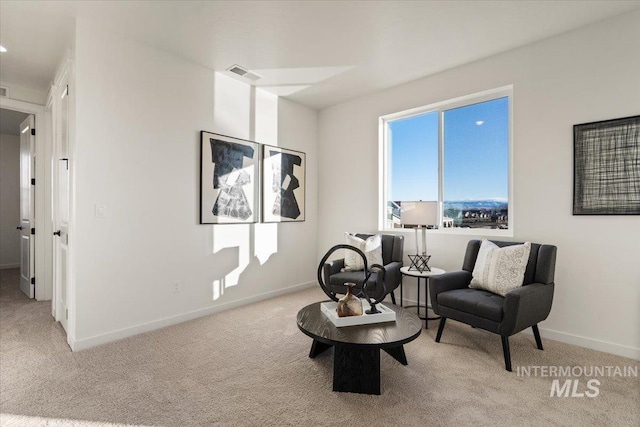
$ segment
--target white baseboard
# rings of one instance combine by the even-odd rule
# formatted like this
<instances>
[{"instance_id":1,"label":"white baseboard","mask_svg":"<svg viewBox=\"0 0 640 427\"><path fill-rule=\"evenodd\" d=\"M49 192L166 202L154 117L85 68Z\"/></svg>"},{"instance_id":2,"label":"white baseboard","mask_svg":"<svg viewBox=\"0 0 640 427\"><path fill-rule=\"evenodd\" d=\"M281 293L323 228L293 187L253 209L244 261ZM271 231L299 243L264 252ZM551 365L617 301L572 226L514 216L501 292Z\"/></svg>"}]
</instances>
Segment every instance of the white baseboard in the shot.
<instances>
[{"instance_id":1,"label":"white baseboard","mask_svg":"<svg viewBox=\"0 0 640 427\"><path fill-rule=\"evenodd\" d=\"M79 351L125 338L142 333L147 332L212 314L297 291L318 285L316 282L309 282L274 291L261 294L255 296L181 314L162 319L75 341L67 340L73 351ZM577 335L544 328L539 328L542 337L581 347L588 348L640 361L640 349ZM414 305L416 301L404 298L405 305ZM523 333L532 335L531 329L526 329ZM390 303L390 296L384 300ZM399 302L399 294L396 301Z\"/></svg>"},{"instance_id":2,"label":"white baseboard","mask_svg":"<svg viewBox=\"0 0 640 427\"><path fill-rule=\"evenodd\" d=\"M640 360L640 349L582 336L545 328L539 327L541 337L558 341L565 343L608 353L637 360ZM404 297L404 305L415 305L416 301ZM529 328L521 332L531 335L533 335L533 331ZM396 295L397 302L399 302L399 296ZM385 301L390 301L390 296ZM421 306L425 303L421 301Z\"/></svg>"},{"instance_id":3,"label":"white baseboard","mask_svg":"<svg viewBox=\"0 0 640 427\"><path fill-rule=\"evenodd\" d=\"M591 349L629 358L636 360L640 360L640 349L600 340L595 339L573 334L558 331L539 327L541 337L550 339L573 345ZM521 332L533 335L531 328Z\"/></svg>"},{"instance_id":4,"label":"white baseboard","mask_svg":"<svg viewBox=\"0 0 640 427\"><path fill-rule=\"evenodd\" d=\"M0 264L0 269L7 269L18 268L20 267L20 263L15 263L17 264Z\"/></svg>"},{"instance_id":5,"label":"white baseboard","mask_svg":"<svg viewBox=\"0 0 640 427\"><path fill-rule=\"evenodd\" d=\"M302 290L313 286L317 286L317 282L309 282L257 295L251 297L225 303L161 319L146 323L78 340L67 340L73 351L81 351L96 346L108 343L146 332L152 331L176 324L181 323L201 317L243 306L282 295Z\"/></svg>"}]
</instances>

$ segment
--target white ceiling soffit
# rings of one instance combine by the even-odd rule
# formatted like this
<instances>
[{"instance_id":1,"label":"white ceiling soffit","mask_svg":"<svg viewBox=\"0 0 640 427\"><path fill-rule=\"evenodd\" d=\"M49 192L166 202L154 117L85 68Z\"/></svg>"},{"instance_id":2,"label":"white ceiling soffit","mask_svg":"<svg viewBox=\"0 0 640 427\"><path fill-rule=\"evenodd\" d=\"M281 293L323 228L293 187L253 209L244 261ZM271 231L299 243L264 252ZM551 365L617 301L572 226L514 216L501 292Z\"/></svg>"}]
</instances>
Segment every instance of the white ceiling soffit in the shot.
<instances>
[{"instance_id":1,"label":"white ceiling soffit","mask_svg":"<svg viewBox=\"0 0 640 427\"><path fill-rule=\"evenodd\" d=\"M322 108L379 90L461 65L639 8L640 0L624 1L578 1L568 0L546 1L285 1L217 1L37 2L13 2L4 0L0 3L1 13L31 10L40 13L90 20L93 28L114 32L185 58L214 70L224 72L231 64L239 64L263 76L253 84L315 108Z\"/></svg>"}]
</instances>

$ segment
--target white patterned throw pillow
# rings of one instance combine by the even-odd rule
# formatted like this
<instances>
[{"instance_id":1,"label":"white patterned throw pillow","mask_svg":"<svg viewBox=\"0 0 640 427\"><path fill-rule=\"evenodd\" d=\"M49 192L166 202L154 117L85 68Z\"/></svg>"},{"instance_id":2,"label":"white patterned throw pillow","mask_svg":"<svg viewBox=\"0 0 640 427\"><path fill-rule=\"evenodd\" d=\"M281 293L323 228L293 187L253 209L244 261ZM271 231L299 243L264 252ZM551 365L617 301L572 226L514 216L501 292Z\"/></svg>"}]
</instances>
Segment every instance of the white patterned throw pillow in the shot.
<instances>
[{"instance_id":1,"label":"white patterned throw pillow","mask_svg":"<svg viewBox=\"0 0 640 427\"><path fill-rule=\"evenodd\" d=\"M381 238L381 235L378 234L371 236L364 240L350 233L345 233L346 244L353 246L359 249L365 254L369 269L374 264L383 265ZM358 271L364 269L364 262L362 258L357 252L350 250L345 250L345 271Z\"/></svg>"},{"instance_id":2,"label":"white patterned throw pillow","mask_svg":"<svg viewBox=\"0 0 640 427\"><path fill-rule=\"evenodd\" d=\"M504 296L510 291L522 286L525 272L531 248L531 242L526 242L523 244L507 246L500 248L494 243L487 240L483 240L479 251L473 271L473 277L469 286L470 288L483 289Z\"/></svg>"}]
</instances>

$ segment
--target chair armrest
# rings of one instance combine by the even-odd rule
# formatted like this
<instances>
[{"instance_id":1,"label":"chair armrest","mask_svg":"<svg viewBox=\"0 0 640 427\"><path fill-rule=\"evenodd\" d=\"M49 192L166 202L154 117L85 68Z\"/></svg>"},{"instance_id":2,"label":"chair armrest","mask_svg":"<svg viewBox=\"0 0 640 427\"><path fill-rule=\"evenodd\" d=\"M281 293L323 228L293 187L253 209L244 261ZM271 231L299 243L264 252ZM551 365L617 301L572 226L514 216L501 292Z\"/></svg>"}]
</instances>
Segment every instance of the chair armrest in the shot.
<instances>
[{"instance_id":1,"label":"chair armrest","mask_svg":"<svg viewBox=\"0 0 640 427\"><path fill-rule=\"evenodd\" d=\"M323 267L324 279L325 282L328 286L330 283L330 276L334 274L339 273L344 266L344 258L340 259L329 261L325 262Z\"/></svg>"},{"instance_id":2,"label":"chair armrest","mask_svg":"<svg viewBox=\"0 0 640 427\"><path fill-rule=\"evenodd\" d=\"M395 261L389 263L384 266L385 274L385 282L387 294L391 292L398 287L401 281L402 273L401 275L400 268L404 265L400 262Z\"/></svg>"},{"instance_id":3,"label":"chair armrest","mask_svg":"<svg viewBox=\"0 0 640 427\"><path fill-rule=\"evenodd\" d=\"M531 283L511 291L506 294L503 310L503 320L499 328L499 333L504 336L509 336L534 325L546 319L550 312L552 304L554 289L554 284Z\"/></svg>"},{"instance_id":4,"label":"chair armrest","mask_svg":"<svg viewBox=\"0 0 640 427\"><path fill-rule=\"evenodd\" d=\"M431 276L429 279L429 289L432 308L436 314L440 314L437 299L439 293L451 290L467 288L470 283L473 275L468 271L462 270L463 271L458 271L446 273L439 275Z\"/></svg>"}]
</instances>

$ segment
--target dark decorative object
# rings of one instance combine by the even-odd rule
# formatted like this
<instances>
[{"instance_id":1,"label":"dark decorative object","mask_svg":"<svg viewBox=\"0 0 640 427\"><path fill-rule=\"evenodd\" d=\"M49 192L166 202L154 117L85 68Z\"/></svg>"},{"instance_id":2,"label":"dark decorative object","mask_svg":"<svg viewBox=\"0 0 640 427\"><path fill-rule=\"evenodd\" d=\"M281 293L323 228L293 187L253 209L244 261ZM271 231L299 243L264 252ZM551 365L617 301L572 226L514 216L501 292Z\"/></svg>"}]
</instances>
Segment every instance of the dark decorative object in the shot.
<instances>
[{"instance_id":1,"label":"dark decorative object","mask_svg":"<svg viewBox=\"0 0 640 427\"><path fill-rule=\"evenodd\" d=\"M306 158L305 153L273 146L263 145L263 222L288 222L305 220L305 180Z\"/></svg>"},{"instance_id":2,"label":"dark decorative object","mask_svg":"<svg viewBox=\"0 0 640 427\"><path fill-rule=\"evenodd\" d=\"M409 269L411 271L417 271L421 272L428 271L432 271L428 265L428 261L430 260L431 255L408 255L411 262Z\"/></svg>"},{"instance_id":3,"label":"dark decorative object","mask_svg":"<svg viewBox=\"0 0 640 427\"><path fill-rule=\"evenodd\" d=\"M333 247L328 251L320 262L317 273L318 281L323 291L334 301L339 301L337 297L337 293L333 291L330 287L325 284L323 277L323 271L325 263L333 252L340 249L344 249L353 250L361 256L364 262L363 278L362 282L362 293L370 304L371 308L365 312L368 314L375 314L381 312L374 306L380 303L386 295L385 278L386 271L383 266L374 263L369 270L365 254L359 249L353 246L344 244L340 244ZM381 297L377 299L371 299L367 292L367 288L370 286L369 279L373 273L377 274L376 288L381 287L382 292L378 293ZM347 293L351 292L351 288L347 286ZM347 285L356 285L350 283Z\"/></svg>"},{"instance_id":4,"label":"dark decorative object","mask_svg":"<svg viewBox=\"0 0 640 427\"><path fill-rule=\"evenodd\" d=\"M640 116L574 125L574 192L573 215L640 215Z\"/></svg>"},{"instance_id":5,"label":"dark decorative object","mask_svg":"<svg viewBox=\"0 0 640 427\"><path fill-rule=\"evenodd\" d=\"M370 305L370 309L366 310L366 314L377 314L382 313L377 309L376 305L382 301L382 298L377 300L372 300L369 294L368 289L370 283L368 280L372 272L376 272L381 278L383 294L386 294L385 279L385 270L381 265L377 264L373 264L370 271L365 278L363 287L362 288L362 293ZM365 271L366 269L366 260L365 262Z\"/></svg>"},{"instance_id":6,"label":"dark decorative object","mask_svg":"<svg viewBox=\"0 0 640 427\"><path fill-rule=\"evenodd\" d=\"M400 270L403 265L404 236L400 235L381 234L384 276L380 276L377 272L372 272L368 279L367 292L369 296L379 301L383 300L389 293L394 304L396 303L394 291L400 284L402 280L402 275ZM339 258L325 262L321 272L324 282L330 291L335 293L342 294L346 293L345 283L356 282L356 290L361 291L363 283L362 281L363 275L362 271L349 271L345 270L345 258ZM365 240L373 235L370 234L357 233L356 237ZM384 288L381 283L382 278L384 282ZM321 279L319 276L319 283Z\"/></svg>"},{"instance_id":7,"label":"dark decorative object","mask_svg":"<svg viewBox=\"0 0 640 427\"><path fill-rule=\"evenodd\" d=\"M337 313L339 317L356 316L361 316L363 313L362 301L351 292L356 283L347 283L347 294L343 297L338 300Z\"/></svg>"},{"instance_id":8,"label":"dark decorative object","mask_svg":"<svg viewBox=\"0 0 640 427\"><path fill-rule=\"evenodd\" d=\"M253 223L258 221L258 213L257 209L259 193L259 157L258 143L202 131L201 135L200 220L200 224L247 223Z\"/></svg>"}]
</instances>

